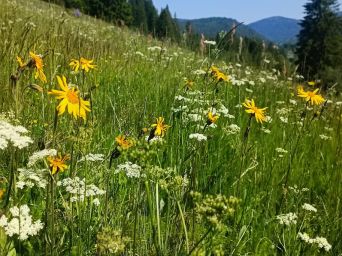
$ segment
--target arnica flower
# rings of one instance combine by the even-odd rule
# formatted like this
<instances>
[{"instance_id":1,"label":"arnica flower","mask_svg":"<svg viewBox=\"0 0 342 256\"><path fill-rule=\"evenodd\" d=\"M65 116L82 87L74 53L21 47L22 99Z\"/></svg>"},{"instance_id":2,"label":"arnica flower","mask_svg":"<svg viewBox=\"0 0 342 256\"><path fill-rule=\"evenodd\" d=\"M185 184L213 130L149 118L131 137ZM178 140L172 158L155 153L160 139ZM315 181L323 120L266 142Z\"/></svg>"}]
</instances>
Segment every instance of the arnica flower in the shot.
<instances>
[{"instance_id":1,"label":"arnica flower","mask_svg":"<svg viewBox=\"0 0 342 256\"><path fill-rule=\"evenodd\" d=\"M154 129L152 129L154 136L159 136L164 137L165 134L167 130L170 126L164 123L164 118L162 117L158 117L156 120L156 124L152 124L151 127Z\"/></svg>"},{"instance_id":2,"label":"arnica flower","mask_svg":"<svg viewBox=\"0 0 342 256\"><path fill-rule=\"evenodd\" d=\"M189 79L185 79L185 85L184 86L186 90L192 90L194 86L194 81L193 81Z\"/></svg>"},{"instance_id":3,"label":"arnica flower","mask_svg":"<svg viewBox=\"0 0 342 256\"><path fill-rule=\"evenodd\" d=\"M20 68L23 69L27 66L26 62L25 64L21 57L17 56L16 59L18 63Z\"/></svg>"},{"instance_id":4,"label":"arnica flower","mask_svg":"<svg viewBox=\"0 0 342 256\"><path fill-rule=\"evenodd\" d=\"M6 191L5 189L0 189L0 201L1 201Z\"/></svg>"},{"instance_id":5,"label":"arnica flower","mask_svg":"<svg viewBox=\"0 0 342 256\"><path fill-rule=\"evenodd\" d=\"M244 107L247 108L245 111L250 114L256 118L256 121L261 123L264 121L266 121L266 117L264 113L264 111L268 108L259 108L255 106L255 103L253 99L251 100L246 99L244 103L243 104Z\"/></svg>"},{"instance_id":6,"label":"arnica flower","mask_svg":"<svg viewBox=\"0 0 342 256\"><path fill-rule=\"evenodd\" d=\"M37 55L32 52L29 52L30 56L33 61L33 65L35 66L36 70L35 79L39 78L41 81L46 83L47 82L46 77L43 71L43 65L44 67L43 61L41 56Z\"/></svg>"},{"instance_id":7,"label":"arnica flower","mask_svg":"<svg viewBox=\"0 0 342 256\"><path fill-rule=\"evenodd\" d=\"M125 150L133 146L134 144L132 140L127 138L125 135L120 135L116 137L115 140L118 145L121 149Z\"/></svg>"},{"instance_id":8,"label":"arnica flower","mask_svg":"<svg viewBox=\"0 0 342 256\"><path fill-rule=\"evenodd\" d=\"M210 68L210 72L211 74L218 82L223 81L227 82L229 79L229 77L222 72L215 66L211 66Z\"/></svg>"},{"instance_id":9,"label":"arnica flower","mask_svg":"<svg viewBox=\"0 0 342 256\"><path fill-rule=\"evenodd\" d=\"M212 125L210 124L216 123L219 118L220 117L216 114L213 114L210 110L207 115L207 125Z\"/></svg>"},{"instance_id":10,"label":"arnica flower","mask_svg":"<svg viewBox=\"0 0 342 256\"><path fill-rule=\"evenodd\" d=\"M84 71L89 72L90 69L95 69L96 65L94 63L93 65L93 60L88 60L82 57L81 56L80 60L72 59L69 65L76 73L81 67L81 70L86 70Z\"/></svg>"},{"instance_id":11,"label":"arnica flower","mask_svg":"<svg viewBox=\"0 0 342 256\"><path fill-rule=\"evenodd\" d=\"M68 113L73 115L76 120L78 116L86 120L86 112L90 112L90 102L88 101L83 100L79 95L79 91L75 88L69 88L68 84L67 83L65 75L61 77L57 76L57 78L59 86L62 90L54 90L54 89L48 92L48 93L53 95L56 96L56 99L61 99L61 101L57 107L58 114L60 115L64 113L67 106L68 108Z\"/></svg>"},{"instance_id":12,"label":"arnica flower","mask_svg":"<svg viewBox=\"0 0 342 256\"><path fill-rule=\"evenodd\" d=\"M318 88L313 91L304 91L303 87L301 86L299 86L297 90L298 94L298 96L305 99L307 101L305 102L310 102L311 105L318 105L322 104L325 100L320 94L317 94L318 90L319 90Z\"/></svg>"},{"instance_id":13,"label":"arnica flower","mask_svg":"<svg viewBox=\"0 0 342 256\"><path fill-rule=\"evenodd\" d=\"M229 81L229 77L225 74L221 72L217 72L214 76L215 78L218 82L223 81L225 82Z\"/></svg>"},{"instance_id":14,"label":"arnica flower","mask_svg":"<svg viewBox=\"0 0 342 256\"><path fill-rule=\"evenodd\" d=\"M53 175L59 172L63 172L64 170L68 168L68 167L65 163L69 158L68 154L63 157L59 156L52 157L48 157L49 165L51 169L51 174Z\"/></svg>"},{"instance_id":15,"label":"arnica flower","mask_svg":"<svg viewBox=\"0 0 342 256\"><path fill-rule=\"evenodd\" d=\"M39 79L38 78L44 83L47 83L47 80L43 70L44 64L43 65L43 60L41 56L36 54L32 52L29 52L31 59L28 63L24 63L24 62L18 55L16 58L20 68L23 69L27 67L34 67L36 70L35 75L35 79Z\"/></svg>"}]
</instances>

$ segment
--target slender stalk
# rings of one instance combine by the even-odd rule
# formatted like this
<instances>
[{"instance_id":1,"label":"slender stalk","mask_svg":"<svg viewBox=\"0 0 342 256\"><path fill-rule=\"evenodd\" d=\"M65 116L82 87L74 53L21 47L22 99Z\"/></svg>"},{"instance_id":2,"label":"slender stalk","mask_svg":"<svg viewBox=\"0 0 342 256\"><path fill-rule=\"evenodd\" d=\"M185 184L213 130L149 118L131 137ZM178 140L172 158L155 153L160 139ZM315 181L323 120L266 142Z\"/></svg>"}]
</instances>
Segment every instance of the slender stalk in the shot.
<instances>
[{"instance_id":1,"label":"slender stalk","mask_svg":"<svg viewBox=\"0 0 342 256\"><path fill-rule=\"evenodd\" d=\"M187 254L189 254L189 242L187 229L184 216L183 213L179 200L177 200L177 204L180 215L181 216L182 224L184 231L186 243L186 246Z\"/></svg>"},{"instance_id":2,"label":"slender stalk","mask_svg":"<svg viewBox=\"0 0 342 256\"><path fill-rule=\"evenodd\" d=\"M149 217L151 225L152 231L152 237L153 241L156 251L156 253L158 256L163 255L160 249L157 236L156 235L156 230L154 217L153 212L153 207L150 188L150 185L148 181L145 181L145 187L147 195L147 199L149 212Z\"/></svg>"},{"instance_id":3,"label":"slender stalk","mask_svg":"<svg viewBox=\"0 0 342 256\"><path fill-rule=\"evenodd\" d=\"M156 200L156 212L157 222L157 226L158 242L159 248L162 248L161 235L160 221L160 217L159 200L159 190L158 181L155 186Z\"/></svg>"},{"instance_id":4,"label":"slender stalk","mask_svg":"<svg viewBox=\"0 0 342 256\"><path fill-rule=\"evenodd\" d=\"M211 226L208 230L199 240L190 251L187 255L188 256L190 256L192 253L199 245L210 233L212 231L212 227Z\"/></svg>"}]
</instances>

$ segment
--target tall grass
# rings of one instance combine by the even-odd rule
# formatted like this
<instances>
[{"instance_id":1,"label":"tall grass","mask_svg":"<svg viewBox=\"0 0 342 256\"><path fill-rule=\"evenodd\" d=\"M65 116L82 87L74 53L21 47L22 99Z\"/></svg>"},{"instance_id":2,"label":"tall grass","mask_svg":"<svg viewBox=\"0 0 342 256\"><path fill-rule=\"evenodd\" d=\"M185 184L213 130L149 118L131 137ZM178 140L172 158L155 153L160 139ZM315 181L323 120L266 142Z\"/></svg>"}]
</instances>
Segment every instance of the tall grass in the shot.
<instances>
[{"instance_id":1,"label":"tall grass","mask_svg":"<svg viewBox=\"0 0 342 256\"><path fill-rule=\"evenodd\" d=\"M12 0L0 0L0 64L0 121L26 127L33 142L21 149L10 143L0 151L1 225L4 217L11 218L15 206L28 205L34 222L40 219L44 226L38 233L25 239L17 236L24 231L19 229L11 236L6 228L0 228L0 249L2 255L296 255L342 254L341 235L341 114L342 103L331 91L325 92L326 103L320 106L311 106L297 96L296 88L299 83L305 84L296 73L286 78L273 68L272 60L258 69L248 67L245 63L230 63L229 59L220 61L184 50L165 42L160 42L86 16L75 17L59 7L38 1ZM91 109L86 122L75 120L68 112L56 117L57 100L46 92L58 88L56 75L65 75L69 83L77 85L83 96L91 101ZM56 150L63 155L69 154L68 170L51 175L46 157L29 169L47 183L41 187L27 185L30 178L26 179L24 189L17 185L22 180L20 168L27 168L30 155L44 148ZM18 67L16 55L28 60L30 51L44 55L44 69L48 82L44 84L34 78L33 69L26 70L15 83L13 77ZM261 124L248 114L241 105L246 98L254 99L258 107L267 107L268 121ZM157 117L163 117L170 127L160 142L145 142ZM89 72L73 72L69 66L70 60L82 57L93 60L97 67ZM208 72L212 62L231 78L229 82L215 81ZM122 133L132 139L135 145L129 149L116 151L117 145L115 138ZM208 111L213 111L220 115L216 125L206 125ZM100 161L79 161L89 153L104 154ZM315 237L325 237L332 247L328 252L316 242ZM93 184L106 193L86 197L87 191L94 189L89 184ZM73 180L80 190L71 192L67 185L67 177ZM207 140L199 141L188 137L196 132L206 136ZM298 217L287 224L282 223L288 213L293 213ZM184 78L194 81L193 90L185 90ZM132 167L121 166L128 161L135 165L136 177L131 177ZM305 203L313 205L318 212L303 209ZM299 236L306 232L312 239L305 242ZM33 89L43 87L43 92Z\"/></svg>"}]
</instances>

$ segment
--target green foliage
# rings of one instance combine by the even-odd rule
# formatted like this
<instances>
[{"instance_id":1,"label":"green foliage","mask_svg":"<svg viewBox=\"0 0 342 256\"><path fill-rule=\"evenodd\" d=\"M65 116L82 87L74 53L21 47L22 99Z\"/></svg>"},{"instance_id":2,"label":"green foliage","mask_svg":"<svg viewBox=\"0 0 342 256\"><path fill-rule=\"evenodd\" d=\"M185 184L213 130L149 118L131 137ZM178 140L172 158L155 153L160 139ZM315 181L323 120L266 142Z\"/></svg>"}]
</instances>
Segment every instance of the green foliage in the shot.
<instances>
[{"instance_id":1,"label":"green foliage","mask_svg":"<svg viewBox=\"0 0 342 256\"><path fill-rule=\"evenodd\" d=\"M291 70L287 73L280 73L282 64L276 56L277 49L264 50L263 44L243 42L239 64L234 58L219 57L226 51L223 44L208 45L202 55L166 41L160 41L86 15L75 17L60 7L40 1L17 0L13 1L0 1L0 59L1 63L0 76L0 225L4 228L5 216L10 219L13 206L27 205L33 221L41 221L45 226L22 242L17 235L33 227L17 228L12 235L8 229L0 228L0 255L142 255L261 255L338 255L342 254L341 233L342 192L341 179L341 97L330 90L322 95L329 102L321 105L312 105L297 96L297 84L306 82ZM79 90L79 96L92 103L86 121L76 119L66 111L57 117L56 106L62 101L47 92L59 88L55 75L66 75L70 88ZM51 176L49 163L44 156L29 167L33 153L43 149L55 149L63 156L68 153L67 168ZM267 122L257 123L253 114L247 113L241 104L246 98L253 99L258 108L266 108ZM36 69L29 54L30 50L42 55L47 84L35 78ZM96 67L88 72L71 70L70 61L81 57L92 60ZM164 121L169 127L162 138L155 136L156 117L164 117ZM255 67L250 66L243 51L253 51L261 63ZM230 81L218 80L209 70L213 63ZM16 80L19 67L17 56L30 63ZM130 140L129 147L118 146L117 135L124 135ZM216 123L208 125L208 110L220 115ZM317 241L324 236L331 245L327 253ZM32 139L28 146L19 149L13 142ZM30 168L30 173L23 182L20 168ZM305 203L312 204L316 211L303 209ZM300 234L305 238L304 233L314 240L302 241ZM6 140L21 132L7 145ZM100 159L96 159L89 154L101 154ZM304 86L305 91L314 91L312 87ZM235 38L233 44L240 45L239 39ZM11 122L10 129L6 129L6 122ZM77 98L68 94L73 103ZM114 151L111 168L109 163Z\"/></svg>"},{"instance_id":2,"label":"green foliage","mask_svg":"<svg viewBox=\"0 0 342 256\"><path fill-rule=\"evenodd\" d=\"M339 72L332 71L342 69L342 19L337 15L338 5L336 0L312 0L304 5L305 9L306 15L300 24L302 28L298 37L297 47L296 51L298 59L297 62L300 72L308 79L323 79L326 88L339 78Z\"/></svg>"},{"instance_id":3,"label":"green foliage","mask_svg":"<svg viewBox=\"0 0 342 256\"><path fill-rule=\"evenodd\" d=\"M169 38L173 41L176 42L180 40L180 33L178 27L178 26L175 21L172 17L169 10L168 6L165 7L167 8L162 9L156 24L156 33L159 38Z\"/></svg>"}]
</instances>

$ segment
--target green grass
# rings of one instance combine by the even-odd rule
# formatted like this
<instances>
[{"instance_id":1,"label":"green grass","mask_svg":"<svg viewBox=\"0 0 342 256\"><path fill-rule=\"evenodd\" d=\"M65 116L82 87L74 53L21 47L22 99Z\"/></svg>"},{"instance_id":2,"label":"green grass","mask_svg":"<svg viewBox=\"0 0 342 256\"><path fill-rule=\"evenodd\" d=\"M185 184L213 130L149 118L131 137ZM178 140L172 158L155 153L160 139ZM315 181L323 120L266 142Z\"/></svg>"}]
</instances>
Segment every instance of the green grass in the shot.
<instances>
[{"instance_id":1,"label":"green grass","mask_svg":"<svg viewBox=\"0 0 342 256\"><path fill-rule=\"evenodd\" d=\"M323 106L306 107L305 101L297 96L296 88L299 82L295 75L290 79L272 70L273 62L258 68L249 68L245 62L240 66L227 60L214 60L160 41L84 16L77 19L59 7L38 1L12 0L0 0L0 80L0 120L26 127L34 143L20 150L11 144L0 150L1 214L10 217L10 207L28 205L34 221L41 220L45 228L23 241L0 228L0 255L321 255L338 255L342 253L341 236L341 178L341 99L335 97L333 91L324 92L324 96L329 102ZM51 176L45 158L32 167L34 173L45 167L42 178L48 182L46 187L18 188L19 168L26 168L29 157L44 146L49 149L53 148L63 155L69 154L68 170ZM56 119L55 110L58 102L48 91L58 89L56 75L65 75L69 83L78 85L83 96L91 98L92 107L86 122L75 120L66 112ZM75 176L85 180L86 184L94 184L107 193L94 197L87 197L83 202L73 202L72 197L58 182ZM16 55L29 61L29 51L44 55L44 69L48 82L44 84L34 78L34 69L27 69L14 84L10 78L17 71ZM157 118L162 116L170 127L161 143L147 143L140 135L143 128L150 128ZM258 107L268 107L265 113L272 118L271 122L258 123L252 117L249 132L246 136L250 116L240 104L247 98L254 99ZM193 71L201 69L207 71L212 62L233 79L227 83L219 82L215 91L215 84L210 75L195 75ZM81 57L93 59L97 67L88 73L73 73L69 66L70 59ZM135 141L135 146L121 152L109 168L110 155L117 146L114 138L123 133ZM127 161L138 164L143 175L139 178L131 178L114 170ZM325 237L332 247L328 252L314 244L308 244L298 238L298 232L306 233L312 238ZM205 127L208 111L213 108L219 109L222 104L228 109L230 117L221 112L215 128ZM297 223L289 226L281 225L277 216L291 212L298 216ZM104 154L105 160L96 162L78 162L80 158L89 153ZM184 77L194 80L195 94L184 89ZM207 141L199 142L188 137L193 133L201 133L207 136ZM314 205L318 212L308 212L301 207L305 203ZM189 120L189 113L197 113L201 120L194 122ZM43 93L31 89L33 83L45 88ZM236 124L241 130L234 134L230 133L232 124ZM187 110L175 113L172 108L187 106ZM152 46L160 46L167 51L149 50ZM277 153L276 148L286 149L287 153ZM180 102L178 95L191 99ZM99 199L100 205L94 204L95 197ZM236 80L245 82L238 87ZM320 138L322 134L328 136L327 140ZM288 122L283 122L280 117L286 117Z\"/></svg>"}]
</instances>

